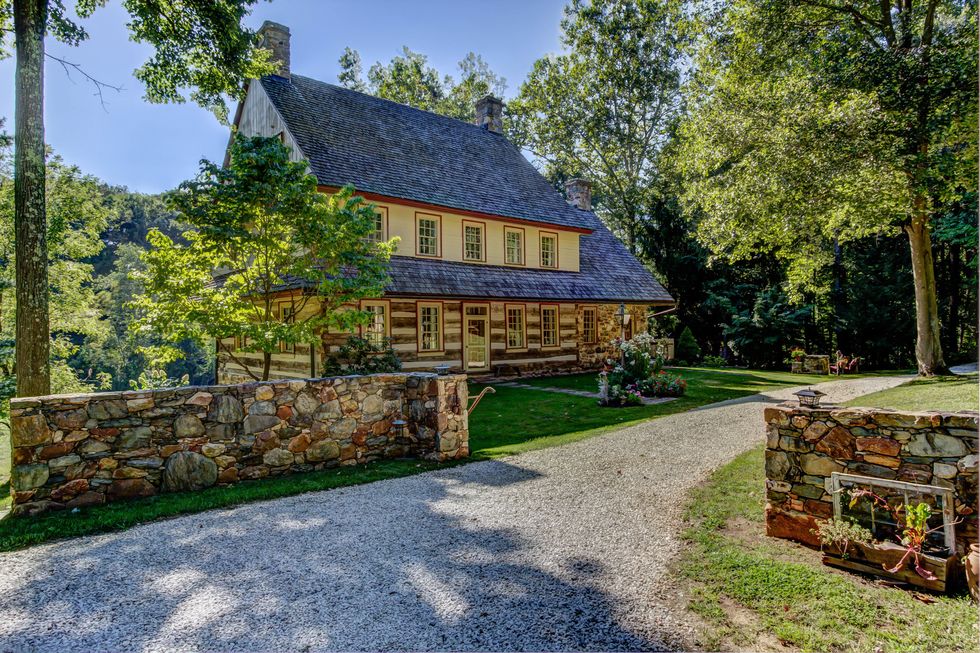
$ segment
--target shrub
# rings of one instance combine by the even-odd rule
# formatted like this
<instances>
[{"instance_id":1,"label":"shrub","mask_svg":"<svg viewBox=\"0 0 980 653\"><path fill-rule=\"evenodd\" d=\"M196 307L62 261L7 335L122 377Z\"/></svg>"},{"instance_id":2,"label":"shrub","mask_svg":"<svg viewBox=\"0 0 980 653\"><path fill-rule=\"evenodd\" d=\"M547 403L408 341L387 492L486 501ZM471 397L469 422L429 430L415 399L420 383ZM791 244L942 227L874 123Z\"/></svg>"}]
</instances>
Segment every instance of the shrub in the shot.
<instances>
[{"instance_id":1,"label":"shrub","mask_svg":"<svg viewBox=\"0 0 980 653\"><path fill-rule=\"evenodd\" d=\"M336 353L328 356L325 362L323 373L327 376L337 375L366 374L396 372L401 370L401 362L390 345L389 339L385 338L380 345L376 345L367 339L352 335L339 349Z\"/></svg>"},{"instance_id":2,"label":"shrub","mask_svg":"<svg viewBox=\"0 0 980 653\"><path fill-rule=\"evenodd\" d=\"M603 396L602 405L613 407L624 407L642 405L642 396L636 385L632 385L626 386L618 384L608 384L603 391L602 385L600 381L600 392Z\"/></svg>"},{"instance_id":3,"label":"shrub","mask_svg":"<svg viewBox=\"0 0 980 653\"><path fill-rule=\"evenodd\" d=\"M728 361L722 357L713 355L706 355L702 361L702 365L706 367L728 367Z\"/></svg>"},{"instance_id":4,"label":"shrub","mask_svg":"<svg viewBox=\"0 0 980 653\"><path fill-rule=\"evenodd\" d=\"M659 373L638 383L638 388L643 396L652 397L680 397L686 392L687 384L685 380L678 374L661 370Z\"/></svg>"},{"instance_id":5,"label":"shrub","mask_svg":"<svg viewBox=\"0 0 980 653\"><path fill-rule=\"evenodd\" d=\"M678 359L695 362L701 359L701 350L694 337L690 327L686 326L682 331L675 346L675 357Z\"/></svg>"},{"instance_id":6,"label":"shrub","mask_svg":"<svg viewBox=\"0 0 980 653\"><path fill-rule=\"evenodd\" d=\"M659 351L655 340L647 334L639 334L630 341L614 341L613 345L621 353L621 360L617 362L611 359L607 362L613 369L600 374L599 379L600 404L606 406L618 406L637 405L641 403L640 396L681 396L686 389L686 383L678 374L663 372L664 359Z\"/></svg>"}]
</instances>

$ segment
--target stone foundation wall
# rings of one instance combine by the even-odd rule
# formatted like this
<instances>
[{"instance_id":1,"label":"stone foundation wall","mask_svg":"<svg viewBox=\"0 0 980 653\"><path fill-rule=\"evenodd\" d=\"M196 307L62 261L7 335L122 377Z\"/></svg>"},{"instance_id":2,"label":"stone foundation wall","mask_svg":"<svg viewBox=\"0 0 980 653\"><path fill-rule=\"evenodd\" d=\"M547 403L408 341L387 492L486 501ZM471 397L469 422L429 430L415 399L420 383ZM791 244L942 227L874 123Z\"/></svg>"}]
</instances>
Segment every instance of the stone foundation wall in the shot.
<instances>
[{"instance_id":1,"label":"stone foundation wall","mask_svg":"<svg viewBox=\"0 0 980 653\"><path fill-rule=\"evenodd\" d=\"M812 530L817 528L817 521L832 518L831 473L838 472L943 487L953 489L956 517L962 520L956 527L957 546L961 554L970 542L977 542L978 484L978 413L971 411L954 413L942 412L907 413L869 408L842 408L830 407L814 409L787 405L766 408L764 415L767 426L767 447L765 455L767 503L766 510L767 533L772 536L790 539L814 546L820 545Z\"/></svg>"},{"instance_id":2,"label":"stone foundation wall","mask_svg":"<svg viewBox=\"0 0 980 653\"><path fill-rule=\"evenodd\" d=\"M428 373L407 373L280 381L216 386L23 398L11 400L12 473L11 484L15 514L26 514L154 495L160 492L197 490L217 484L227 485L250 479L364 463L384 458L418 457L438 461L468 456L467 388L465 375L439 376ZM401 418L409 423L401 434L392 425L392 421Z\"/></svg>"}]
</instances>

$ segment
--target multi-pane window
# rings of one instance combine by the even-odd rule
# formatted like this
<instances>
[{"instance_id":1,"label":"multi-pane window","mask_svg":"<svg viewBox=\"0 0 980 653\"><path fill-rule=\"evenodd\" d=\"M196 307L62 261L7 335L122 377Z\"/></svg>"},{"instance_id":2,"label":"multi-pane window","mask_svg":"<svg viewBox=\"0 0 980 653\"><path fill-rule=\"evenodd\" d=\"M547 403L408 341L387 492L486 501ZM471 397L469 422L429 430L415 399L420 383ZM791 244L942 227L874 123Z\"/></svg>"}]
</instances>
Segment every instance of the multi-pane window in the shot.
<instances>
[{"instance_id":1,"label":"multi-pane window","mask_svg":"<svg viewBox=\"0 0 980 653\"><path fill-rule=\"evenodd\" d=\"M558 307L554 306L542 306L541 311L541 341L542 347L554 347L558 346Z\"/></svg>"},{"instance_id":2,"label":"multi-pane window","mask_svg":"<svg viewBox=\"0 0 980 653\"><path fill-rule=\"evenodd\" d=\"M553 234L546 234L542 233L540 237L540 263L542 267L551 268L557 267L557 237Z\"/></svg>"},{"instance_id":3,"label":"multi-pane window","mask_svg":"<svg viewBox=\"0 0 980 653\"><path fill-rule=\"evenodd\" d=\"M364 303L363 310L369 314L369 319L364 330L364 336L370 343L376 347L380 347L384 345L384 341L388 334L388 323L387 304L383 302Z\"/></svg>"},{"instance_id":4,"label":"multi-pane window","mask_svg":"<svg viewBox=\"0 0 980 653\"><path fill-rule=\"evenodd\" d=\"M417 253L422 256L439 256L439 218L436 216L427 216L419 214L417 217L418 242L417 249Z\"/></svg>"},{"instance_id":5,"label":"multi-pane window","mask_svg":"<svg viewBox=\"0 0 980 653\"><path fill-rule=\"evenodd\" d=\"M524 255L523 238L524 232L521 230L505 228L505 260L507 264L522 265L524 261Z\"/></svg>"},{"instance_id":6,"label":"multi-pane window","mask_svg":"<svg viewBox=\"0 0 980 653\"><path fill-rule=\"evenodd\" d=\"M484 252L484 229L482 225L469 223L464 223L464 259L471 261L482 261L485 259Z\"/></svg>"},{"instance_id":7,"label":"multi-pane window","mask_svg":"<svg viewBox=\"0 0 980 653\"><path fill-rule=\"evenodd\" d=\"M597 342L597 309L594 307L587 307L583 309L583 317L582 330L583 342L587 344L592 344Z\"/></svg>"},{"instance_id":8,"label":"multi-pane window","mask_svg":"<svg viewBox=\"0 0 980 653\"><path fill-rule=\"evenodd\" d=\"M525 318L523 306L508 306L506 309L506 335L507 347L512 349L525 347Z\"/></svg>"},{"instance_id":9,"label":"multi-pane window","mask_svg":"<svg viewBox=\"0 0 980 653\"><path fill-rule=\"evenodd\" d=\"M442 327L441 304L419 304L419 347L420 351L442 351Z\"/></svg>"},{"instance_id":10,"label":"multi-pane window","mask_svg":"<svg viewBox=\"0 0 980 653\"><path fill-rule=\"evenodd\" d=\"M294 322L295 314L295 308L291 305L281 305L279 308L281 322L286 324ZM280 340L280 351L284 353L295 353L295 343L288 343Z\"/></svg>"},{"instance_id":11,"label":"multi-pane window","mask_svg":"<svg viewBox=\"0 0 980 653\"><path fill-rule=\"evenodd\" d=\"M374 230L368 235L368 240L373 243L379 243L385 241L385 227L386 217L383 209L377 209L374 218Z\"/></svg>"}]
</instances>

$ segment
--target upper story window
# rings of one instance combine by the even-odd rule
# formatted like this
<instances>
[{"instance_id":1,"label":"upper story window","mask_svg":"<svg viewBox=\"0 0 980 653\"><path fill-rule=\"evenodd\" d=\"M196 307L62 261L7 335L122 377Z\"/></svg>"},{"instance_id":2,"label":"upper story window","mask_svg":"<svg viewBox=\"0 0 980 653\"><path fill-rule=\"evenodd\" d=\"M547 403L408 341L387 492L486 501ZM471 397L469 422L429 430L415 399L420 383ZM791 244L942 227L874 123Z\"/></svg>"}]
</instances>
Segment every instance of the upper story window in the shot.
<instances>
[{"instance_id":1,"label":"upper story window","mask_svg":"<svg viewBox=\"0 0 980 653\"><path fill-rule=\"evenodd\" d=\"M541 267L550 268L556 268L558 264L558 235L553 233L541 232L540 237L540 263Z\"/></svg>"},{"instance_id":2,"label":"upper story window","mask_svg":"<svg viewBox=\"0 0 980 653\"><path fill-rule=\"evenodd\" d=\"M374 228L372 232L368 236L368 241L374 243L379 243L386 240L387 214L387 209L383 207L376 207L375 211Z\"/></svg>"},{"instance_id":3,"label":"upper story window","mask_svg":"<svg viewBox=\"0 0 980 653\"><path fill-rule=\"evenodd\" d=\"M429 256L436 257L440 256L441 224L441 220L440 216L430 214L416 213L417 235L417 255L422 256Z\"/></svg>"},{"instance_id":4,"label":"upper story window","mask_svg":"<svg viewBox=\"0 0 980 653\"><path fill-rule=\"evenodd\" d=\"M485 261L485 226L481 223L463 221L463 258L467 261Z\"/></svg>"},{"instance_id":5,"label":"upper story window","mask_svg":"<svg viewBox=\"0 0 980 653\"><path fill-rule=\"evenodd\" d=\"M525 316L524 305L506 305L506 344L508 349L519 349L526 347Z\"/></svg>"},{"instance_id":6,"label":"upper story window","mask_svg":"<svg viewBox=\"0 0 980 653\"><path fill-rule=\"evenodd\" d=\"M364 328L364 336L370 343L376 347L383 347L385 338L389 336L389 326L388 303L384 301L366 301L362 303L362 309L369 314L369 318L368 322Z\"/></svg>"},{"instance_id":7,"label":"upper story window","mask_svg":"<svg viewBox=\"0 0 980 653\"><path fill-rule=\"evenodd\" d=\"M585 344L593 344L597 342L597 309L594 307L585 307L583 310L582 339Z\"/></svg>"},{"instance_id":8,"label":"upper story window","mask_svg":"<svg viewBox=\"0 0 980 653\"><path fill-rule=\"evenodd\" d=\"M418 322L419 352L439 352L443 351L442 338L442 303L425 303L419 302L418 307Z\"/></svg>"},{"instance_id":9,"label":"upper story window","mask_svg":"<svg viewBox=\"0 0 980 653\"><path fill-rule=\"evenodd\" d=\"M513 265L524 265L524 231L521 229L505 227L505 263Z\"/></svg>"}]
</instances>

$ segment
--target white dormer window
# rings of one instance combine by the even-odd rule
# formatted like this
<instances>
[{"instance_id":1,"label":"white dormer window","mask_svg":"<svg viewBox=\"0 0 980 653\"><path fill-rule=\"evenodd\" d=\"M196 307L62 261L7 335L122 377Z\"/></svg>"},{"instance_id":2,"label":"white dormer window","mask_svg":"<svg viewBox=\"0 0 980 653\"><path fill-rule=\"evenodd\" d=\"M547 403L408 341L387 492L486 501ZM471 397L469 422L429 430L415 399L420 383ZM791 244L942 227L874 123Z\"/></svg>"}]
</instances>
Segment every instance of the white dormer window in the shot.
<instances>
[{"instance_id":1,"label":"white dormer window","mask_svg":"<svg viewBox=\"0 0 980 653\"><path fill-rule=\"evenodd\" d=\"M441 220L440 216L430 214L416 213L417 233L417 254L421 256L440 257L440 224Z\"/></svg>"},{"instance_id":2,"label":"white dormer window","mask_svg":"<svg viewBox=\"0 0 980 653\"><path fill-rule=\"evenodd\" d=\"M505 260L507 264L514 265L524 265L524 245L523 241L524 231L521 229L505 227Z\"/></svg>"},{"instance_id":3,"label":"white dormer window","mask_svg":"<svg viewBox=\"0 0 980 653\"><path fill-rule=\"evenodd\" d=\"M386 240L387 209L383 207L376 207L375 211L374 228L372 232L368 236L368 241L375 244L380 243Z\"/></svg>"},{"instance_id":4,"label":"white dormer window","mask_svg":"<svg viewBox=\"0 0 980 653\"><path fill-rule=\"evenodd\" d=\"M540 266L546 268L557 268L558 252L558 239L557 234L552 233L542 232L540 236Z\"/></svg>"},{"instance_id":5,"label":"white dormer window","mask_svg":"<svg viewBox=\"0 0 980 653\"><path fill-rule=\"evenodd\" d=\"M463 221L463 228L464 243L463 250L464 260L481 262L486 260L485 254L484 235L484 225L481 223Z\"/></svg>"}]
</instances>

